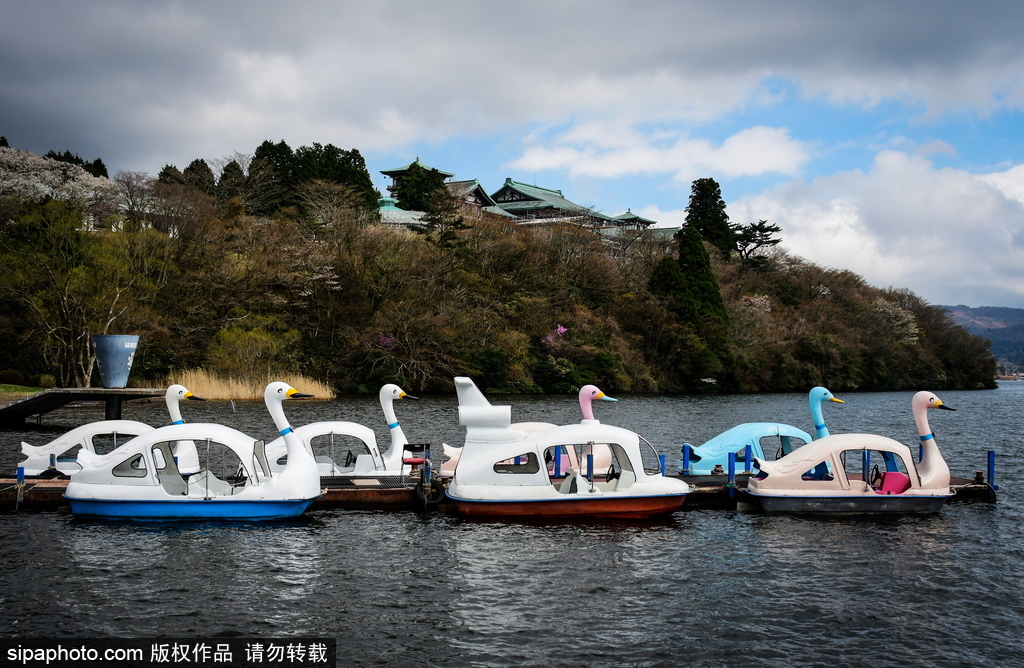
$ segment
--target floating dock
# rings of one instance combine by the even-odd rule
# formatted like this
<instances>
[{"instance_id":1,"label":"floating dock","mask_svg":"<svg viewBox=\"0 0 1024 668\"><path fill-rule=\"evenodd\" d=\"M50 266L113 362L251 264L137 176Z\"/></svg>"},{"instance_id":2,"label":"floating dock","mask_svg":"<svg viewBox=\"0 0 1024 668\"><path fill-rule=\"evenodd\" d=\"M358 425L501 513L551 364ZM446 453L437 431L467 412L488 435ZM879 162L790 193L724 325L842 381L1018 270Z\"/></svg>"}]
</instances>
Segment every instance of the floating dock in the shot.
<instances>
[{"instance_id":1,"label":"floating dock","mask_svg":"<svg viewBox=\"0 0 1024 668\"><path fill-rule=\"evenodd\" d=\"M123 402L131 400L166 396L166 388L51 388L42 392L12 402L0 408L0 427L17 427L23 425L26 419L32 416L39 416L72 403L103 403L105 407L105 420L121 420Z\"/></svg>"},{"instance_id":2,"label":"floating dock","mask_svg":"<svg viewBox=\"0 0 1024 668\"><path fill-rule=\"evenodd\" d=\"M422 510L426 505L417 494L414 485L407 480L403 483L380 480L340 478L323 478L326 494L311 505L311 510L341 509L398 510ZM21 485L16 478L0 478L0 514L22 511L69 511L70 507L63 495L69 481L65 476L50 477L27 477ZM709 476L677 476L693 486L681 510L706 509L736 510L738 503L743 502L742 492L746 487L748 475L737 475L734 483L730 483L725 475ZM996 489L979 476L973 479L952 477L950 485L955 494L949 502L996 502Z\"/></svg>"}]
</instances>

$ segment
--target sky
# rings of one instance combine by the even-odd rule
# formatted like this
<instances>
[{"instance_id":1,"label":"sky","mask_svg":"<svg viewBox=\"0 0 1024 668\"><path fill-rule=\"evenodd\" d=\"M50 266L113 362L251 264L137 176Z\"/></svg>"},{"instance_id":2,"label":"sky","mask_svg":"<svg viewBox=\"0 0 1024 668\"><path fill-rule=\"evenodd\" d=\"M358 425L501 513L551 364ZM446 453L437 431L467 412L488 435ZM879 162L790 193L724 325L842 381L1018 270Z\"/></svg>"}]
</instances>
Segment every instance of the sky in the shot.
<instances>
[{"instance_id":1,"label":"sky","mask_svg":"<svg viewBox=\"0 0 1024 668\"><path fill-rule=\"evenodd\" d=\"M379 173L417 159L461 179L477 179L492 194L508 179L561 190L568 199L611 216L631 210L664 226L682 225L693 179L709 177L719 182L732 223L767 221L781 227L782 247L809 262L859 273L873 286L908 288L932 304L1024 307L1024 3L955 0L756 2L518 0L514 3L432 0L289 1L223 0L214 3L159 0L0 1L0 132L13 147L38 153L69 150L89 161L101 156L112 176L119 170L156 174L167 163L183 168L198 157L218 165L234 154L251 154L263 140L286 141L293 149L316 142L360 151L379 190L390 181Z\"/></svg>"}]
</instances>

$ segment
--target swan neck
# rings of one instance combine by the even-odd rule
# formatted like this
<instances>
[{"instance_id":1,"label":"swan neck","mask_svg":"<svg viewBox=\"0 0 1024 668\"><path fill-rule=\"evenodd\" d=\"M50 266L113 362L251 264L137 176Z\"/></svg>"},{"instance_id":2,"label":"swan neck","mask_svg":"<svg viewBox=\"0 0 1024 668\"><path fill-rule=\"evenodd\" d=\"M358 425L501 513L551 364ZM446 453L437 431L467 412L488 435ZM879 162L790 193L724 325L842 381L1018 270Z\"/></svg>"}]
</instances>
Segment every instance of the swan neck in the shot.
<instances>
[{"instance_id":1,"label":"swan neck","mask_svg":"<svg viewBox=\"0 0 1024 668\"><path fill-rule=\"evenodd\" d=\"M173 425L182 424L184 423L180 409L178 398L169 396L166 399L166 403L169 415Z\"/></svg>"},{"instance_id":2,"label":"swan neck","mask_svg":"<svg viewBox=\"0 0 1024 668\"><path fill-rule=\"evenodd\" d=\"M815 431L817 438L824 438L830 435L829 431L825 423L821 406L822 402L812 399L810 402L810 410Z\"/></svg>"},{"instance_id":3,"label":"swan neck","mask_svg":"<svg viewBox=\"0 0 1024 668\"><path fill-rule=\"evenodd\" d=\"M923 406L914 406L914 418L918 431L918 433L922 440L922 442L931 441L933 442L932 434L927 416L927 408Z\"/></svg>"},{"instance_id":4,"label":"swan neck","mask_svg":"<svg viewBox=\"0 0 1024 668\"><path fill-rule=\"evenodd\" d=\"M381 397L380 403L384 414L387 426L389 430L391 447L399 446L403 446L408 442L394 411L394 399L390 396L385 397Z\"/></svg>"}]
</instances>

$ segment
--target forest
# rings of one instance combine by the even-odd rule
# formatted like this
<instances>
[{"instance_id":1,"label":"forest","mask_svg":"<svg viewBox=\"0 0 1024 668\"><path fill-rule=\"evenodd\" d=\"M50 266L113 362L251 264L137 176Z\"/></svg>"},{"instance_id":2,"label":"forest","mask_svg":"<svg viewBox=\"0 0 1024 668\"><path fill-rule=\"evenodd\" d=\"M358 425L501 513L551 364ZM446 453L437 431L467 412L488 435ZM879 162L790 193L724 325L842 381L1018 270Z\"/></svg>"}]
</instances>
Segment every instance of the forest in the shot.
<instances>
[{"instance_id":1,"label":"forest","mask_svg":"<svg viewBox=\"0 0 1024 668\"><path fill-rule=\"evenodd\" d=\"M714 179L694 180L686 223L675 237L635 228L604 232L580 225L525 226L459 203L434 179L422 179L425 190L403 195L426 209L422 226L395 228L380 224L376 193L360 152L316 144L293 149L283 142L264 142L253 153L165 168L157 175L121 171L107 179L100 160L89 162L69 153L40 156L6 146L0 143L0 368L28 378L51 374L60 387L98 383L90 333L140 334L132 375L134 385L160 385L176 370L199 369L251 379L288 371L324 381L340 392L371 392L391 381L411 392L451 392L455 375L468 375L489 392L565 393L589 382L616 393L804 391L821 384L834 391L994 388L995 362L987 341L955 324L946 312L906 290L874 288L849 271L821 267L781 250L780 228L763 221L741 226L730 222Z\"/></svg>"}]
</instances>

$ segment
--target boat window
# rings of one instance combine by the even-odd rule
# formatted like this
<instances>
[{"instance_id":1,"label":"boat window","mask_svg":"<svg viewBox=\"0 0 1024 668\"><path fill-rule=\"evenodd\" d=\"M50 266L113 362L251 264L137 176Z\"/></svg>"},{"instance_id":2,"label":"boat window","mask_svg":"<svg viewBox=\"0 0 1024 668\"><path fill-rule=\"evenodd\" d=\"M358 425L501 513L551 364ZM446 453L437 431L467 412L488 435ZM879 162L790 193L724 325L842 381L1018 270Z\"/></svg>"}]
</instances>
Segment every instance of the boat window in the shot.
<instances>
[{"instance_id":1,"label":"boat window","mask_svg":"<svg viewBox=\"0 0 1024 668\"><path fill-rule=\"evenodd\" d=\"M512 458L498 462L494 465L493 470L498 473L521 474L533 474L540 471L539 461L535 452L528 452Z\"/></svg>"},{"instance_id":2,"label":"boat window","mask_svg":"<svg viewBox=\"0 0 1024 668\"><path fill-rule=\"evenodd\" d=\"M652 475L661 473L661 463L659 454L653 445L643 437L638 437L641 455L645 472Z\"/></svg>"},{"instance_id":3,"label":"boat window","mask_svg":"<svg viewBox=\"0 0 1024 668\"><path fill-rule=\"evenodd\" d=\"M368 447L363 440L351 435L330 433L315 436L309 441L315 458L320 463L333 462L338 469L352 469L355 465L356 459L359 455L371 453Z\"/></svg>"},{"instance_id":4,"label":"boat window","mask_svg":"<svg viewBox=\"0 0 1024 668\"><path fill-rule=\"evenodd\" d=\"M906 463L901 455L889 451L873 450L851 449L842 452L842 460L849 479L864 480L877 489L883 485L887 472L902 474L905 479L908 473ZM900 476L893 476L893 480Z\"/></svg>"},{"instance_id":5,"label":"boat window","mask_svg":"<svg viewBox=\"0 0 1024 668\"><path fill-rule=\"evenodd\" d=\"M233 449L222 443L208 439L201 441L197 441L196 445L201 469L208 471L221 480L234 484L240 484L246 481L249 462L243 463Z\"/></svg>"},{"instance_id":6,"label":"boat window","mask_svg":"<svg viewBox=\"0 0 1024 668\"><path fill-rule=\"evenodd\" d=\"M91 437L94 453L103 455L111 452L115 449L131 440L135 436L128 434L121 434L114 432L109 433L95 434Z\"/></svg>"},{"instance_id":7,"label":"boat window","mask_svg":"<svg viewBox=\"0 0 1024 668\"><path fill-rule=\"evenodd\" d=\"M155 466L157 470L164 470L167 466L166 461L163 449L156 446L154 446L153 450L154 460Z\"/></svg>"},{"instance_id":8,"label":"boat window","mask_svg":"<svg viewBox=\"0 0 1024 668\"><path fill-rule=\"evenodd\" d=\"M767 457L774 453L774 459L778 459L792 452L796 449L806 444L804 440L798 437L787 436L783 435L771 435L761 437L759 442L763 453ZM738 457L738 461L742 459L742 454ZM752 456L757 456L756 451Z\"/></svg>"},{"instance_id":9,"label":"boat window","mask_svg":"<svg viewBox=\"0 0 1024 668\"><path fill-rule=\"evenodd\" d=\"M254 442L253 460L253 469L259 479L263 480L271 477L272 475L265 451L265 441L261 439Z\"/></svg>"},{"instance_id":10,"label":"boat window","mask_svg":"<svg viewBox=\"0 0 1024 668\"><path fill-rule=\"evenodd\" d=\"M123 477L145 477L147 474L145 462L142 454L138 454L114 466L112 472L114 476Z\"/></svg>"},{"instance_id":11,"label":"boat window","mask_svg":"<svg viewBox=\"0 0 1024 668\"><path fill-rule=\"evenodd\" d=\"M626 462L626 468L630 471L628 459L620 445L616 444L587 442L580 444L569 444L547 447L544 452L544 459L549 475L559 479L571 469L586 475L588 471L588 455L593 455L593 467L595 476L605 476L610 466L621 468L618 462ZM558 461L556 466L556 450L559 454Z\"/></svg>"}]
</instances>

